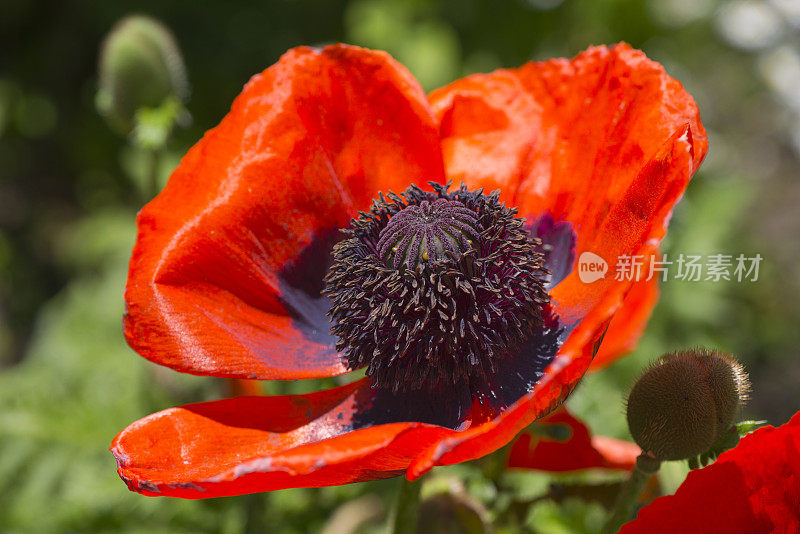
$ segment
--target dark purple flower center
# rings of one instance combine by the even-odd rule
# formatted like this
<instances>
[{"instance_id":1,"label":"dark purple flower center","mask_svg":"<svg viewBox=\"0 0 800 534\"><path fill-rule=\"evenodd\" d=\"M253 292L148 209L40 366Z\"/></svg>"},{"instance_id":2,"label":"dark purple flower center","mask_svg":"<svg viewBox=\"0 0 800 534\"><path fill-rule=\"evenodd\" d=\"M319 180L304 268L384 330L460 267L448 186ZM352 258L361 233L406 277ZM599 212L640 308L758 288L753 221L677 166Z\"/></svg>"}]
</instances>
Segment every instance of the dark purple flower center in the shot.
<instances>
[{"instance_id":1,"label":"dark purple flower center","mask_svg":"<svg viewBox=\"0 0 800 534\"><path fill-rule=\"evenodd\" d=\"M462 187L449 193L447 185L431 184L434 192L426 192L413 185L401 196L390 193L374 201L371 209L353 220L346 238L334 247L332 265L325 279L326 293L331 300L332 333L338 338L337 347L352 369L364 367L374 386L400 390L438 389L457 384L478 391L495 373L499 359L514 357L542 326L542 308L549 300L542 284L547 273L537 239L532 238L515 211L498 202L498 191L488 195Z\"/></svg>"}]
</instances>

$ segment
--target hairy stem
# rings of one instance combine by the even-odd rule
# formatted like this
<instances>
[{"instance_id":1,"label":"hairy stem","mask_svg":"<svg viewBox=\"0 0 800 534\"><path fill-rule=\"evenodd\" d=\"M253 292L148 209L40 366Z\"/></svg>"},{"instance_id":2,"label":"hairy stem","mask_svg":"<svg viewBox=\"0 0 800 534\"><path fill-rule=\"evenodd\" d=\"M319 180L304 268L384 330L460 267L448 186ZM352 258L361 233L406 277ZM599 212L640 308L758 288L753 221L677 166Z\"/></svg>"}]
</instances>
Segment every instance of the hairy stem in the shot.
<instances>
[{"instance_id":1,"label":"hairy stem","mask_svg":"<svg viewBox=\"0 0 800 534\"><path fill-rule=\"evenodd\" d=\"M619 531L620 527L632 518L634 509L645 486L650 477L658 471L661 462L648 454L643 452L637 459L635 466L628 481L624 484L619 493L612 513L602 529L602 534L613 534Z\"/></svg>"},{"instance_id":2,"label":"hairy stem","mask_svg":"<svg viewBox=\"0 0 800 534\"><path fill-rule=\"evenodd\" d=\"M389 534L415 534L417 530L418 512L420 496L421 480L411 481L407 480L405 476L401 476L401 481L400 486L392 513L389 519Z\"/></svg>"}]
</instances>

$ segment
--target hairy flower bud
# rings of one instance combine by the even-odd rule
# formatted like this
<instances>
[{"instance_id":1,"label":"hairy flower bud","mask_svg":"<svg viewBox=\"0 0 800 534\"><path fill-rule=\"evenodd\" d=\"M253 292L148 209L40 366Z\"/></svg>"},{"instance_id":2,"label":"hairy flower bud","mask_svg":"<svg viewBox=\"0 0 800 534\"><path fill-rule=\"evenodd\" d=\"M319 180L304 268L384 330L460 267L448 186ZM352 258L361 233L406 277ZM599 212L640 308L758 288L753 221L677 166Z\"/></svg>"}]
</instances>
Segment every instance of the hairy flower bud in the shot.
<instances>
[{"instance_id":1,"label":"hairy flower bud","mask_svg":"<svg viewBox=\"0 0 800 534\"><path fill-rule=\"evenodd\" d=\"M713 350L698 348L663 355L643 374L633 387L627 401L627 419L631 434L638 445L659 460L678 460L694 457L707 451L730 428L739 409L748 396L749 382L742 366L729 355Z\"/></svg>"},{"instance_id":2,"label":"hairy flower bud","mask_svg":"<svg viewBox=\"0 0 800 534\"><path fill-rule=\"evenodd\" d=\"M138 109L146 107L157 107L170 97L182 103L188 95L188 85L183 60L176 42L169 30L160 22L152 18L140 15L131 15L118 22L106 38L102 46L99 63L99 86L96 103L99 111L114 127L126 132L132 130L134 117Z\"/></svg>"}]
</instances>

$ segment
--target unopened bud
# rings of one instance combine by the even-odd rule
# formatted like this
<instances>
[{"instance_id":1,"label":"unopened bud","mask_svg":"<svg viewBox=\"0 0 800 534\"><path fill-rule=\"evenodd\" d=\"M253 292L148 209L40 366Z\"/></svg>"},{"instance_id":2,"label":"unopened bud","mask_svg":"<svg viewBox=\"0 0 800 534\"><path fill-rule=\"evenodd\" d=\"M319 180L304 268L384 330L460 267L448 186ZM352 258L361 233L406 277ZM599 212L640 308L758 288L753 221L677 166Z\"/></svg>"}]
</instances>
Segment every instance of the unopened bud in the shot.
<instances>
[{"instance_id":1,"label":"unopened bud","mask_svg":"<svg viewBox=\"0 0 800 534\"><path fill-rule=\"evenodd\" d=\"M627 400L627 419L631 434L638 445L659 460L678 460L694 457L707 451L731 426L738 411L749 393L749 381L741 365L729 355L713 350L699 348L665 354L646 371L633 387Z\"/></svg>"},{"instance_id":2,"label":"unopened bud","mask_svg":"<svg viewBox=\"0 0 800 534\"><path fill-rule=\"evenodd\" d=\"M188 95L188 87L183 60L176 42L169 30L160 22L147 16L133 15L126 17L117 23L106 38L102 46L99 65L99 88L97 96L97 108L113 126L125 132L132 130L135 112L142 108L159 106L170 97L183 103Z\"/></svg>"}]
</instances>

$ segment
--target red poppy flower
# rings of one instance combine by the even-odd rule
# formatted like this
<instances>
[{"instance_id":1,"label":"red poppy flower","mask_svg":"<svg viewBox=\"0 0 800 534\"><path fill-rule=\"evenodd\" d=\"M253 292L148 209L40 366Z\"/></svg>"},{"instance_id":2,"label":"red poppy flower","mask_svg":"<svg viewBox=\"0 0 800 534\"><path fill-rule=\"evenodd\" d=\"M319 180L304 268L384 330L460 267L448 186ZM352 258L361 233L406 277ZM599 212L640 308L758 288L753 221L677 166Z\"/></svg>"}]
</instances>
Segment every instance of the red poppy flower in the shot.
<instances>
[{"instance_id":1,"label":"red poppy flower","mask_svg":"<svg viewBox=\"0 0 800 534\"><path fill-rule=\"evenodd\" d=\"M630 292L631 282L613 277L618 256L654 253L674 207L707 151L706 137L693 99L660 66L626 45L592 48L570 61L561 59L465 78L426 96L410 74L386 54L345 45L294 49L249 82L224 120L188 152L162 192L141 211L126 292L125 334L129 344L145 358L183 372L247 379L328 378L364 366L368 376L349 385L305 395L236 398L172 408L144 418L118 434L112 445L119 473L132 490L146 494L201 498L294 487L343 484L405 473L412 480L433 467L473 459L497 450L528 424L557 405L583 376L613 315ZM573 263L586 250L608 261L606 278L583 284ZM651 303L637 299L628 315L631 324L646 319ZM428 186L449 181L466 184L460 189ZM512 206L517 206L525 224L513 218ZM500 190L498 198L475 189ZM378 197L391 190L407 196ZM345 240L340 234L356 218Z\"/></svg>"},{"instance_id":2,"label":"red poppy flower","mask_svg":"<svg viewBox=\"0 0 800 534\"><path fill-rule=\"evenodd\" d=\"M564 427L568 432L562 439L532 430L521 433L512 445L508 460L508 466L512 468L523 468L557 472L597 468L625 470L632 470L637 457L641 454L641 449L634 443L604 436L592 436L585 424L575 417L563 405L555 411L537 421L537 425Z\"/></svg>"},{"instance_id":3,"label":"red poppy flower","mask_svg":"<svg viewBox=\"0 0 800 534\"><path fill-rule=\"evenodd\" d=\"M674 495L657 498L649 505L639 511L637 519L623 526L620 534L653 533L672 533L676 532L720 534L795 533L800 532L800 412L786 424L776 428L770 426L761 428L742 438L736 447L721 454L714 463L704 468L692 471Z\"/></svg>"}]
</instances>

